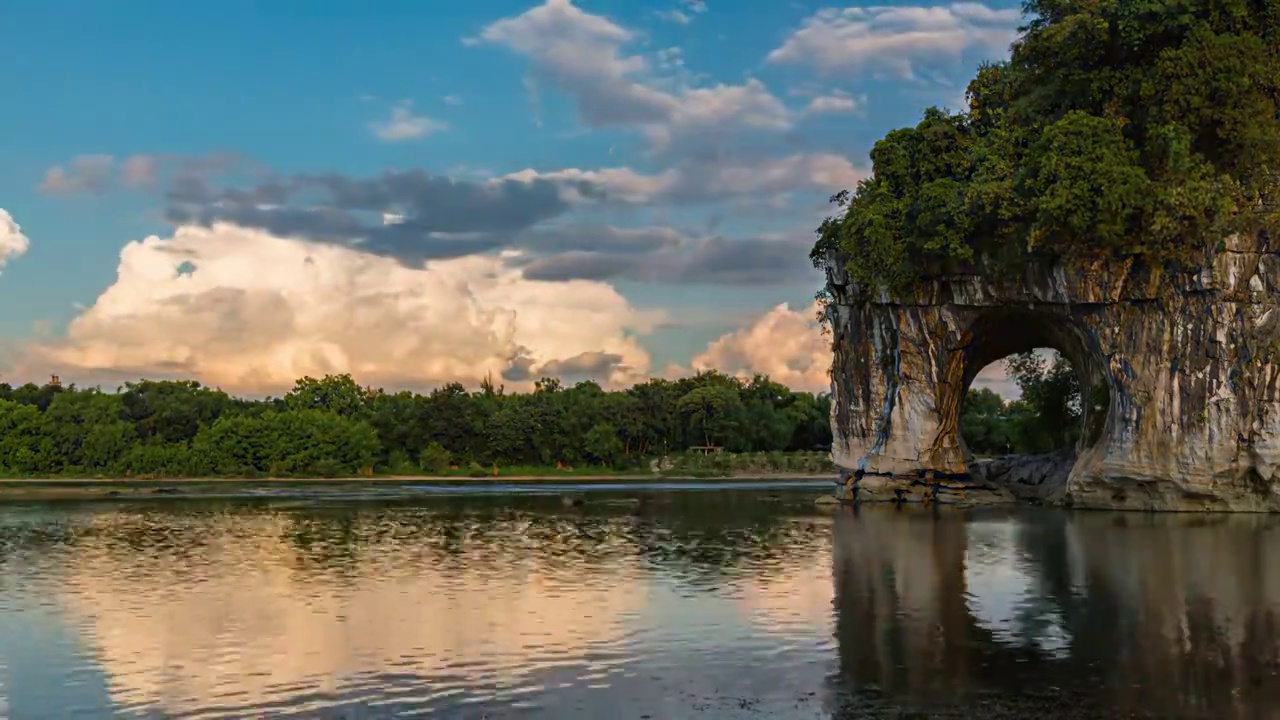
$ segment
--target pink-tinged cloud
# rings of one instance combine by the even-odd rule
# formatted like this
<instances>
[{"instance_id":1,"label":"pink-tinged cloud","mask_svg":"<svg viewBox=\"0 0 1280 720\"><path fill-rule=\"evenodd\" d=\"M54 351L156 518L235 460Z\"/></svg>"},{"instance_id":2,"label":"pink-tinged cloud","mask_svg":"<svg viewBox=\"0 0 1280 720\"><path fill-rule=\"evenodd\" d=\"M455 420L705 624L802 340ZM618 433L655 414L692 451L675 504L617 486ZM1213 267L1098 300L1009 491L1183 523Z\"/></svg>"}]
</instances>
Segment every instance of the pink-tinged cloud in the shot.
<instances>
[{"instance_id":1,"label":"pink-tinged cloud","mask_svg":"<svg viewBox=\"0 0 1280 720\"><path fill-rule=\"evenodd\" d=\"M706 350L693 358L692 365L695 370L715 369L729 374L746 377L756 374L764 374L791 388L817 392L828 391L830 386L829 372L832 356L829 337L823 330L818 320L818 304L814 303L801 310L793 310L786 302L775 307L742 329L728 333L710 343Z\"/></svg>"}]
</instances>

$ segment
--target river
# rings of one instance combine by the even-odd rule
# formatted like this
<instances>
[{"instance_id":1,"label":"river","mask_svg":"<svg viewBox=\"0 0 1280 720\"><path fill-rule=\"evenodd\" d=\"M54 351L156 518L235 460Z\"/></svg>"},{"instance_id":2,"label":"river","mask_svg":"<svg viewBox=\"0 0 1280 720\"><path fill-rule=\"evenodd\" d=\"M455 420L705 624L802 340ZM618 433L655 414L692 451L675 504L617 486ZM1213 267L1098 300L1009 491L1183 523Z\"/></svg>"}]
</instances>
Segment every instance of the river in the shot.
<instances>
[{"instance_id":1,"label":"river","mask_svg":"<svg viewBox=\"0 0 1280 720\"><path fill-rule=\"evenodd\" d=\"M1280 519L1261 516L1130 515L1039 510L969 511L867 507L824 515L811 506L814 489L656 489L595 489L575 508L556 495L448 493L428 497L362 498L299 495L0 504L0 718L380 718L385 717L627 719L735 718L974 717L1280 717Z\"/></svg>"}]
</instances>

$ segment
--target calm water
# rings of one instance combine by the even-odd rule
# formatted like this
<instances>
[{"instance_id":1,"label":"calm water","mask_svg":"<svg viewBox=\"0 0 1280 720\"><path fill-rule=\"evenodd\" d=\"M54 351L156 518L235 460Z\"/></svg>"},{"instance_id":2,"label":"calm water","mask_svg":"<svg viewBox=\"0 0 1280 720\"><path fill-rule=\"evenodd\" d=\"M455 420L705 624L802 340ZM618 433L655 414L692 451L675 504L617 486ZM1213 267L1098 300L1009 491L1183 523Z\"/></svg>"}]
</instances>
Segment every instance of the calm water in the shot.
<instances>
[{"instance_id":1,"label":"calm water","mask_svg":"<svg viewBox=\"0 0 1280 720\"><path fill-rule=\"evenodd\" d=\"M823 517L808 505L814 492L723 490L654 493L639 507L604 491L590 494L584 507L564 507L557 497L438 497L405 502L278 498L0 505L0 718L525 717L604 719L896 717L907 711L962 717L1280 717L1280 522L1264 517L1221 518L1031 512L932 512L875 508Z\"/></svg>"}]
</instances>

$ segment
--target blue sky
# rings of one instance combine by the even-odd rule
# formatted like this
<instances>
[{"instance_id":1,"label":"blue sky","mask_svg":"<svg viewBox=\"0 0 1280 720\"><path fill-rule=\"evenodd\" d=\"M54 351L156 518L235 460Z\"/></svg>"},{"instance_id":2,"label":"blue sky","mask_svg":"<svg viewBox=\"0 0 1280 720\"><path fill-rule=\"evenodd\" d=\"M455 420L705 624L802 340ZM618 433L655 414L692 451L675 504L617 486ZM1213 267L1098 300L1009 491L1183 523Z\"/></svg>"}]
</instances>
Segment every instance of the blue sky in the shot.
<instances>
[{"instance_id":1,"label":"blue sky","mask_svg":"<svg viewBox=\"0 0 1280 720\"><path fill-rule=\"evenodd\" d=\"M29 241L0 268L0 371L15 380L58 373L85 382L108 384L138 376L188 376L245 392L268 392L303 372L350 371L370 382L414 387L497 372L515 386L540 373L617 383L711 365L733 372L765 371L796 385L820 385L822 349L806 310L820 279L808 265L806 252L829 195L865 175L869 146L887 130L914 122L928 104L957 106L978 62L1003 56L1020 20L1014 4L831 6L816 2L583 0L442 2L188 3L47 0L8 7L0 35L4 56L0 204Z\"/></svg>"}]
</instances>

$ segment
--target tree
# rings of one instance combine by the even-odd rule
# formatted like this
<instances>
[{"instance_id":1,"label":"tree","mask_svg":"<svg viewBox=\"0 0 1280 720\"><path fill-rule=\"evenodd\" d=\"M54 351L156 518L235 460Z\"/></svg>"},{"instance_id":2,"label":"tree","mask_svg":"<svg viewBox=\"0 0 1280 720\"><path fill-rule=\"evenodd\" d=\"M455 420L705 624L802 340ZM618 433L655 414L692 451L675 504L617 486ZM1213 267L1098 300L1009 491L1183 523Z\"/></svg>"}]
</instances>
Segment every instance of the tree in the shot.
<instances>
[{"instance_id":1,"label":"tree","mask_svg":"<svg viewBox=\"0 0 1280 720\"><path fill-rule=\"evenodd\" d=\"M994 455L1011 453L1014 449L1014 440L1009 422L1006 416L1006 404L1001 396L987 388L972 390L965 397L959 422L961 433L970 452L981 455Z\"/></svg>"},{"instance_id":2,"label":"tree","mask_svg":"<svg viewBox=\"0 0 1280 720\"><path fill-rule=\"evenodd\" d=\"M1193 265L1228 232L1280 231L1280 4L1274 0L1151 0L1082 2L1031 0L1023 6L1029 21L1007 61L982 66L967 88L968 110L956 114L930 107L915 127L891 131L873 146L871 177L832 198L838 213L821 224L811 258L820 265L833 250L844 253L852 279L867 293L879 286L902 290L930 270L981 259L989 264L1023 263L1034 255L1071 261L1137 255L1154 264Z\"/></svg>"},{"instance_id":3,"label":"tree","mask_svg":"<svg viewBox=\"0 0 1280 720\"><path fill-rule=\"evenodd\" d=\"M738 416L742 408L740 397L724 384L705 384L690 391L678 400L677 406L689 425L690 430L700 435L703 445L711 446L715 440L723 444L738 426Z\"/></svg>"},{"instance_id":4,"label":"tree","mask_svg":"<svg viewBox=\"0 0 1280 720\"><path fill-rule=\"evenodd\" d=\"M319 379L306 376L298 380L291 391L284 398L286 406L290 409L324 409L350 418L362 414L375 394L359 386L349 373L339 375L327 375Z\"/></svg>"},{"instance_id":5,"label":"tree","mask_svg":"<svg viewBox=\"0 0 1280 720\"><path fill-rule=\"evenodd\" d=\"M1080 436L1081 396L1078 374L1066 359L1058 354L1051 364L1033 351L1012 356L1006 360L1007 372L1020 388L1022 399L1031 410L1023 424L1024 443L1033 448L1032 452L1043 452L1054 448L1074 445Z\"/></svg>"}]
</instances>

